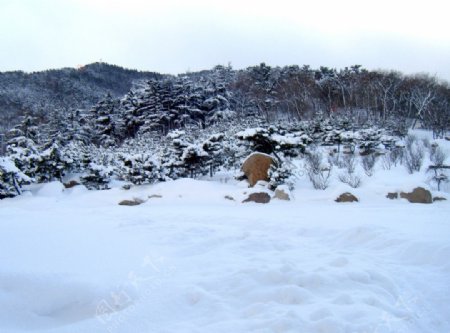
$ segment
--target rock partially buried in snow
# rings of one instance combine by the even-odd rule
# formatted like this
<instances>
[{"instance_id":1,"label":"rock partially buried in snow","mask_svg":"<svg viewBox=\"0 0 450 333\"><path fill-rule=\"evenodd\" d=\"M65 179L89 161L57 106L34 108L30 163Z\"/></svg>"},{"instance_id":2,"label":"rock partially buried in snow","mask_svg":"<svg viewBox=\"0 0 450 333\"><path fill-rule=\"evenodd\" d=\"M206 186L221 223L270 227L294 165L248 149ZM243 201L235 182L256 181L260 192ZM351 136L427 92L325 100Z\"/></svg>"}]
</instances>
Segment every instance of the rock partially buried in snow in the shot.
<instances>
[{"instance_id":1,"label":"rock partially buried in snow","mask_svg":"<svg viewBox=\"0 0 450 333\"><path fill-rule=\"evenodd\" d=\"M290 201L290 197L289 190L284 186L278 186L275 190L274 197L272 197L281 200Z\"/></svg>"},{"instance_id":2,"label":"rock partially buried in snow","mask_svg":"<svg viewBox=\"0 0 450 333\"><path fill-rule=\"evenodd\" d=\"M416 187L413 191L408 193L404 192L400 192L400 197L406 199L411 203L422 203L429 204L433 202L431 192L421 187Z\"/></svg>"},{"instance_id":3,"label":"rock partially buried in snow","mask_svg":"<svg viewBox=\"0 0 450 333\"><path fill-rule=\"evenodd\" d=\"M444 201L448 200L444 197L440 197L438 196L433 198L433 202L440 201Z\"/></svg>"},{"instance_id":4,"label":"rock partially buried in snow","mask_svg":"<svg viewBox=\"0 0 450 333\"><path fill-rule=\"evenodd\" d=\"M348 192L341 194L335 201L339 203L344 202L358 202L359 200L352 194Z\"/></svg>"},{"instance_id":5,"label":"rock partially buried in snow","mask_svg":"<svg viewBox=\"0 0 450 333\"><path fill-rule=\"evenodd\" d=\"M154 195L149 195L148 197L149 199L158 198L156 199L162 198L162 195L156 194L152 194Z\"/></svg>"},{"instance_id":6,"label":"rock partially buried in snow","mask_svg":"<svg viewBox=\"0 0 450 333\"><path fill-rule=\"evenodd\" d=\"M144 200L137 198L132 199L134 200L121 200L123 201L119 202L119 205L126 206L136 206L141 204L144 203Z\"/></svg>"},{"instance_id":7,"label":"rock partially buried in snow","mask_svg":"<svg viewBox=\"0 0 450 333\"><path fill-rule=\"evenodd\" d=\"M68 189L80 185L80 183L75 180L70 180L69 182L65 183L63 183L64 187Z\"/></svg>"},{"instance_id":8,"label":"rock partially buried in snow","mask_svg":"<svg viewBox=\"0 0 450 333\"><path fill-rule=\"evenodd\" d=\"M270 195L264 192L257 192L255 193L251 193L248 198L241 202L245 203L250 202L261 203L265 204L270 202Z\"/></svg>"},{"instance_id":9,"label":"rock partially buried in snow","mask_svg":"<svg viewBox=\"0 0 450 333\"><path fill-rule=\"evenodd\" d=\"M242 166L242 170L247 178L250 185L252 187L260 180L264 181L268 181L269 177L268 176L268 171L270 167L274 162L273 158L269 155L261 153L253 153L247 157Z\"/></svg>"},{"instance_id":10,"label":"rock partially buried in snow","mask_svg":"<svg viewBox=\"0 0 450 333\"><path fill-rule=\"evenodd\" d=\"M386 198L393 200L394 199L398 199L398 193L396 192L389 192L386 196Z\"/></svg>"}]
</instances>

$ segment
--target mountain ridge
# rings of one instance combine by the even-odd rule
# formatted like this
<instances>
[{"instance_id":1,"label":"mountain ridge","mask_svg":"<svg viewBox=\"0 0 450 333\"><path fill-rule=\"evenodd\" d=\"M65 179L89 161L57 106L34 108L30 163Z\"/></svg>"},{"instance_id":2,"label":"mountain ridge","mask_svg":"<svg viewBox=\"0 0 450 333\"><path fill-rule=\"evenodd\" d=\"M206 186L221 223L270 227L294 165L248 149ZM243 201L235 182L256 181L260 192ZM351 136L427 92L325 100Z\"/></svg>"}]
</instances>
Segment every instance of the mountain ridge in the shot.
<instances>
[{"instance_id":1,"label":"mountain ridge","mask_svg":"<svg viewBox=\"0 0 450 333\"><path fill-rule=\"evenodd\" d=\"M130 90L134 81L156 78L160 78L164 75L154 72L145 72L100 62L96 62L79 68L70 68L52 69L34 72L14 71L0 72L0 133L14 126L17 122L17 118L26 113L32 113L43 118L48 111L58 109L87 109L96 103L108 93L115 97L123 96Z\"/></svg>"}]
</instances>

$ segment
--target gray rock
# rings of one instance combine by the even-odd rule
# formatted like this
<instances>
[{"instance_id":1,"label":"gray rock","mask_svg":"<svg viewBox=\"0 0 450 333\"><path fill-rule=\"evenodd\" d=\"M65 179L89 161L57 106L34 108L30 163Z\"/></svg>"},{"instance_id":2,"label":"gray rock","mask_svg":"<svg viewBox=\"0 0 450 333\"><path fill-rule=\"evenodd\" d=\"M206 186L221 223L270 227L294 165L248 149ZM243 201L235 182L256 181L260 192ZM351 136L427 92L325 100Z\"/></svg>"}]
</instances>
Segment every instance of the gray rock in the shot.
<instances>
[{"instance_id":1,"label":"gray rock","mask_svg":"<svg viewBox=\"0 0 450 333\"><path fill-rule=\"evenodd\" d=\"M123 201L119 202L119 205L126 206L136 206L141 204L145 201L137 198L132 199L134 200L121 200Z\"/></svg>"},{"instance_id":2,"label":"gray rock","mask_svg":"<svg viewBox=\"0 0 450 333\"><path fill-rule=\"evenodd\" d=\"M387 194L386 197L387 198L392 200L394 199L398 199L398 197L399 197L397 192L391 192Z\"/></svg>"},{"instance_id":3,"label":"gray rock","mask_svg":"<svg viewBox=\"0 0 450 333\"><path fill-rule=\"evenodd\" d=\"M262 203L264 204L270 202L270 195L264 192L258 192L256 193L251 193L248 198L243 201L243 203L249 202Z\"/></svg>"},{"instance_id":4,"label":"gray rock","mask_svg":"<svg viewBox=\"0 0 450 333\"><path fill-rule=\"evenodd\" d=\"M274 197L275 198L281 200L290 201L290 198L289 193L288 193L282 188L278 188L275 190Z\"/></svg>"}]
</instances>

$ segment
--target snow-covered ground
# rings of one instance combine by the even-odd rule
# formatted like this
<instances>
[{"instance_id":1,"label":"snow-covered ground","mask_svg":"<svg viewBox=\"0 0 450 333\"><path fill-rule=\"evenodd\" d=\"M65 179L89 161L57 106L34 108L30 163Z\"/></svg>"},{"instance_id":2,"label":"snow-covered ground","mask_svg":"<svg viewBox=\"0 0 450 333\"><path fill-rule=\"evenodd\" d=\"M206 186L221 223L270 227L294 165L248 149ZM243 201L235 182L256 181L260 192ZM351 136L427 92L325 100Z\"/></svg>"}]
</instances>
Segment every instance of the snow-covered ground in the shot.
<instances>
[{"instance_id":1,"label":"snow-covered ground","mask_svg":"<svg viewBox=\"0 0 450 333\"><path fill-rule=\"evenodd\" d=\"M204 181L184 179L153 185L135 187L127 191L118 186L108 191L88 191L80 186L65 190L59 182L36 186L22 196L0 201L0 332L118 332L306 332L379 333L383 332L450 333L450 205L448 201L431 204L411 204L404 200L390 200L384 197L388 191L409 190L418 185L427 186L424 172L410 175L399 169L390 171L378 170L373 177L365 177L361 188L354 190L338 182L325 191L314 191L305 177L299 179L291 201L272 200L269 204L241 203L248 189L223 175ZM339 204L333 201L341 193L349 190L360 198L359 203ZM134 198L146 199L142 205L131 207L117 205L120 200ZM439 195L448 197L446 190Z\"/></svg>"}]
</instances>

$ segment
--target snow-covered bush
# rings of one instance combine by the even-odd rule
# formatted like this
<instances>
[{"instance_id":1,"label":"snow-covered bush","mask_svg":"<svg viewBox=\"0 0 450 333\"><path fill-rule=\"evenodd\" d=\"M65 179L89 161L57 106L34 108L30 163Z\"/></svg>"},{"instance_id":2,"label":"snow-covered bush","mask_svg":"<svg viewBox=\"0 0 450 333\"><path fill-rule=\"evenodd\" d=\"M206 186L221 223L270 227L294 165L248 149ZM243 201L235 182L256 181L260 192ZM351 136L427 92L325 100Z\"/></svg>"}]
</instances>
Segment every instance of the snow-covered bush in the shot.
<instances>
[{"instance_id":1,"label":"snow-covered bush","mask_svg":"<svg viewBox=\"0 0 450 333\"><path fill-rule=\"evenodd\" d=\"M286 160L281 163L273 164L270 166L268 174L269 178L269 188L274 190L280 185L286 185L291 191L294 187L294 181L295 176L294 172L295 166L290 163Z\"/></svg>"},{"instance_id":2,"label":"snow-covered bush","mask_svg":"<svg viewBox=\"0 0 450 333\"><path fill-rule=\"evenodd\" d=\"M102 190L109 189L109 184L111 180L111 176L114 174L112 166L106 166L98 164L91 162L87 167L84 175L80 177L81 183L91 190L95 189L98 190Z\"/></svg>"},{"instance_id":3,"label":"snow-covered bush","mask_svg":"<svg viewBox=\"0 0 450 333\"><path fill-rule=\"evenodd\" d=\"M442 149L442 148L437 145L431 145L430 148L430 161L436 166L440 166L444 165L444 163L447 157L445 153Z\"/></svg>"},{"instance_id":4,"label":"snow-covered bush","mask_svg":"<svg viewBox=\"0 0 450 333\"><path fill-rule=\"evenodd\" d=\"M382 137L382 132L384 132L380 129L372 128L368 128L370 129L364 129L359 131L358 134L359 148L365 155L373 153L378 146L380 145Z\"/></svg>"},{"instance_id":5,"label":"snow-covered bush","mask_svg":"<svg viewBox=\"0 0 450 333\"><path fill-rule=\"evenodd\" d=\"M208 162L210 175L212 177L216 169L225 164L226 156L224 150L224 144L225 134L220 133L209 136L207 140L203 141L201 148L208 154L209 158Z\"/></svg>"},{"instance_id":6,"label":"snow-covered bush","mask_svg":"<svg viewBox=\"0 0 450 333\"><path fill-rule=\"evenodd\" d=\"M91 145L85 150L80 158L81 160L81 167L83 174L80 178L81 183L89 189L109 189L109 183L113 175L117 174L116 157L110 150Z\"/></svg>"},{"instance_id":7,"label":"snow-covered bush","mask_svg":"<svg viewBox=\"0 0 450 333\"><path fill-rule=\"evenodd\" d=\"M305 157L305 168L307 172L309 178L312 184L315 189L325 190L329 185L331 174L332 169L332 165L328 163L326 166L323 162L323 157L322 152L317 149L306 152Z\"/></svg>"},{"instance_id":8,"label":"snow-covered bush","mask_svg":"<svg viewBox=\"0 0 450 333\"><path fill-rule=\"evenodd\" d=\"M37 164L35 177L37 182L41 183L45 182L49 182L55 180L61 181L64 175L70 168L69 166L71 161L70 159L66 159L59 147L56 143L52 143L46 147L42 147L45 149L40 153L40 158Z\"/></svg>"},{"instance_id":9,"label":"snow-covered bush","mask_svg":"<svg viewBox=\"0 0 450 333\"><path fill-rule=\"evenodd\" d=\"M441 184L443 183L447 183L449 180L449 178L443 169L436 169L438 168L434 169L434 174L431 179L436 183L438 191L442 190L441 189Z\"/></svg>"},{"instance_id":10,"label":"snow-covered bush","mask_svg":"<svg viewBox=\"0 0 450 333\"><path fill-rule=\"evenodd\" d=\"M372 176L374 172L374 168L376 164L377 160L377 156L374 154L368 154L370 155L363 156L362 159L362 165L365 172L367 176L371 177Z\"/></svg>"},{"instance_id":11,"label":"snow-covered bush","mask_svg":"<svg viewBox=\"0 0 450 333\"><path fill-rule=\"evenodd\" d=\"M447 157L445 153L438 145L435 144L430 146L430 159L433 165L429 167L428 171L433 172L433 176L432 176L431 180L435 182L439 191L440 191L442 183L446 183L450 180L446 172L448 167L444 164Z\"/></svg>"},{"instance_id":12,"label":"snow-covered bush","mask_svg":"<svg viewBox=\"0 0 450 333\"><path fill-rule=\"evenodd\" d=\"M0 157L0 199L9 198L22 194L21 186L23 185L31 183L31 179L19 170L11 159L7 157Z\"/></svg>"},{"instance_id":13,"label":"snow-covered bush","mask_svg":"<svg viewBox=\"0 0 450 333\"><path fill-rule=\"evenodd\" d=\"M400 145L401 144L396 144L392 149L382 156L382 166L384 170L389 170L393 167L395 167L398 165L402 165L404 160L405 150L404 146Z\"/></svg>"},{"instance_id":14,"label":"snow-covered bush","mask_svg":"<svg viewBox=\"0 0 450 333\"><path fill-rule=\"evenodd\" d=\"M186 173L189 177L194 178L198 175L206 175L210 172L209 168L209 164L210 158L207 152L203 149L201 145L191 144L184 149L181 158L180 157L182 167L185 169Z\"/></svg>"},{"instance_id":15,"label":"snow-covered bush","mask_svg":"<svg viewBox=\"0 0 450 333\"><path fill-rule=\"evenodd\" d=\"M164 145L161 152L161 163L165 176L170 179L175 179L183 177L189 177L193 178L199 175L205 175L211 172L212 158L204 148L209 149L212 154L216 154L216 163L218 158L217 154L220 150L220 145L215 146L213 142L206 143L198 140L196 141L192 138L188 138L185 131L174 130L167 135ZM214 151L217 147L218 151Z\"/></svg>"},{"instance_id":16,"label":"snow-covered bush","mask_svg":"<svg viewBox=\"0 0 450 333\"><path fill-rule=\"evenodd\" d=\"M145 153L140 153L138 154L119 154L118 158L120 162L118 168L118 177L123 180L130 182L137 185L153 183L161 179L160 166L158 161L152 155Z\"/></svg>"},{"instance_id":17,"label":"snow-covered bush","mask_svg":"<svg viewBox=\"0 0 450 333\"><path fill-rule=\"evenodd\" d=\"M188 176L182 162L182 158L184 151L190 144L186 139L186 131L175 130L167 134L164 141L162 142L161 155L161 163L164 173L164 178L175 179Z\"/></svg>"},{"instance_id":18,"label":"snow-covered bush","mask_svg":"<svg viewBox=\"0 0 450 333\"><path fill-rule=\"evenodd\" d=\"M351 187L353 188L357 188L361 185L362 181L361 177L359 175L351 173L346 172L339 174L339 180L343 183L347 184Z\"/></svg>"},{"instance_id":19,"label":"snow-covered bush","mask_svg":"<svg viewBox=\"0 0 450 333\"><path fill-rule=\"evenodd\" d=\"M248 144L250 150L254 152L260 152L270 154L282 154L285 156L294 157L305 151L306 146L312 142L312 140L307 134L302 131L296 130L289 130L289 131L281 126L270 126L266 128L261 127L253 128L249 128L236 134L237 138Z\"/></svg>"},{"instance_id":20,"label":"snow-covered bush","mask_svg":"<svg viewBox=\"0 0 450 333\"><path fill-rule=\"evenodd\" d=\"M405 157L404 161L407 169L410 174L420 171L423 161L425 152L424 147L422 142L418 140L416 136L412 135L408 135L406 139L406 144Z\"/></svg>"},{"instance_id":21,"label":"snow-covered bush","mask_svg":"<svg viewBox=\"0 0 450 333\"><path fill-rule=\"evenodd\" d=\"M31 178L35 177L39 162L41 161L41 157L39 153L38 149L34 141L24 136L17 136L12 139L7 143L6 152L9 157L20 170L25 174Z\"/></svg>"},{"instance_id":22,"label":"snow-covered bush","mask_svg":"<svg viewBox=\"0 0 450 333\"><path fill-rule=\"evenodd\" d=\"M344 159L343 158L345 169L345 171L341 173L338 177L340 181L346 184L347 184L353 188L356 188L360 186L362 181L360 176L359 175L355 173L356 166L357 164L355 155L346 155Z\"/></svg>"}]
</instances>

